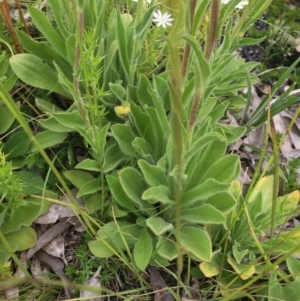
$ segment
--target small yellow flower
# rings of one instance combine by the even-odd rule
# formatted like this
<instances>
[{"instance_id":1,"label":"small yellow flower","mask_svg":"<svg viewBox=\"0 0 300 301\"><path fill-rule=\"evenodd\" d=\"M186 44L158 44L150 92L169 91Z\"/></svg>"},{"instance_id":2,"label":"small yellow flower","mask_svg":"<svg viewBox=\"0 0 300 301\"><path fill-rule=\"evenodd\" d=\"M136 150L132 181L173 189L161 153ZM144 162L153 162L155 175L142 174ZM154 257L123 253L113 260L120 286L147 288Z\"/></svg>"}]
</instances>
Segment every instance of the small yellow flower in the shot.
<instances>
[{"instance_id":1,"label":"small yellow flower","mask_svg":"<svg viewBox=\"0 0 300 301\"><path fill-rule=\"evenodd\" d=\"M121 106L117 106L114 108L115 112L117 115L117 116L121 117L128 114L129 112L130 114L130 103L129 103L126 101L122 101L122 102Z\"/></svg>"}]
</instances>

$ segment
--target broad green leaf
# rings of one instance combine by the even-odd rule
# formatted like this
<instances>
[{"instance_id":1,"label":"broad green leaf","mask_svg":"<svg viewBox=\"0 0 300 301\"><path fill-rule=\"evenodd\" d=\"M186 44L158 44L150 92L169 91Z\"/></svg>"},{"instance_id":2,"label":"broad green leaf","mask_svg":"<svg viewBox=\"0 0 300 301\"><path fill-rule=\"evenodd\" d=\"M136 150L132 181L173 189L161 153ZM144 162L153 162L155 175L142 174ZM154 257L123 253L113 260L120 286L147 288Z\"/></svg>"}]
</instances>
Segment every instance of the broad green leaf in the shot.
<instances>
[{"instance_id":1,"label":"broad green leaf","mask_svg":"<svg viewBox=\"0 0 300 301\"><path fill-rule=\"evenodd\" d=\"M111 90L119 100L124 101L126 98L126 92L125 90L121 85L117 84L109 83L109 86Z\"/></svg>"},{"instance_id":2,"label":"broad green leaf","mask_svg":"<svg viewBox=\"0 0 300 301\"><path fill-rule=\"evenodd\" d=\"M233 246L232 249L233 254L234 258L238 264L240 264L243 258L249 253L249 249L241 249L240 244L235 241ZM240 248L241 250L241 251L239 250Z\"/></svg>"},{"instance_id":3,"label":"broad green leaf","mask_svg":"<svg viewBox=\"0 0 300 301\"><path fill-rule=\"evenodd\" d=\"M159 237L156 247L156 249L159 255L164 258L170 261L171 261L178 257L178 253L177 251L176 244L173 240L172 238L163 237Z\"/></svg>"},{"instance_id":4,"label":"broad green leaf","mask_svg":"<svg viewBox=\"0 0 300 301\"><path fill-rule=\"evenodd\" d=\"M80 188L77 195L78 198L82 196L95 193L100 190L105 189L105 185L103 188L102 182L100 176L99 178L93 179L83 184Z\"/></svg>"},{"instance_id":5,"label":"broad green leaf","mask_svg":"<svg viewBox=\"0 0 300 301\"><path fill-rule=\"evenodd\" d=\"M236 206L237 202L232 195L227 192L220 192L218 191L217 193L209 197L204 203L212 206L224 214L226 214L228 213Z\"/></svg>"},{"instance_id":6,"label":"broad green leaf","mask_svg":"<svg viewBox=\"0 0 300 301\"><path fill-rule=\"evenodd\" d=\"M151 204L142 200L141 197L143 193L146 188L146 184L144 182L140 173L135 169L131 167L126 167L119 172L119 178L123 189L128 197L138 206L139 210L144 212L147 216L152 216L158 213L154 205Z\"/></svg>"},{"instance_id":7,"label":"broad green leaf","mask_svg":"<svg viewBox=\"0 0 300 301\"><path fill-rule=\"evenodd\" d=\"M67 97L71 97L58 83L58 75L46 64L42 60L36 56L29 54L23 53L21 54L17 54L10 58L10 64L12 69L17 76L23 81L27 84L31 86L56 92L62 95Z\"/></svg>"},{"instance_id":8,"label":"broad green leaf","mask_svg":"<svg viewBox=\"0 0 300 301\"><path fill-rule=\"evenodd\" d=\"M113 247L114 245L119 249L123 250L127 247L132 248L138 239L140 235L142 228L136 225L137 224L132 224L128 222L122 221L118 221L117 226L115 222L110 222L104 225L97 233L97 239L101 240L104 239L110 239L111 243L110 243Z\"/></svg>"},{"instance_id":9,"label":"broad green leaf","mask_svg":"<svg viewBox=\"0 0 300 301\"><path fill-rule=\"evenodd\" d=\"M75 58L76 40L76 36L75 34L71 34L66 40L66 53L69 63L73 66L75 62ZM64 73L67 74L65 70L66 69L61 68L61 70L64 70Z\"/></svg>"},{"instance_id":10,"label":"broad green leaf","mask_svg":"<svg viewBox=\"0 0 300 301\"><path fill-rule=\"evenodd\" d=\"M114 246L112 244L110 239L100 239L102 240L90 241L89 240L88 245L90 250L93 255L99 258L107 258L112 256L117 253Z\"/></svg>"},{"instance_id":11,"label":"broad green leaf","mask_svg":"<svg viewBox=\"0 0 300 301\"><path fill-rule=\"evenodd\" d=\"M90 173L81 171L73 170L68 170L70 171L65 171L63 174L65 177L67 179L77 188L79 189L86 183L94 179L94 178Z\"/></svg>"},{"instance_id":12,"label":"broad green leaf","mask_svg":"<svg viewBox=\"0 0 300 301\"><path fill-rule=\"evenodd\" d=\"M71 96L72 94L72 99L76 98L75 97L74 92L75 94L74 89L73 82L69 75L70 74L65 74L62 68L54 61L53 64L58 74L58 81L62 88L63 87Z\"/></svg>"},{"instance_id":13,"label":"broad green leaf","mask_svg":"<svg viewBox=\"0 0 300 301\"><path fill-rule=\"evenodd\" d=\"M60 133L74 132L76 130L69 127L64 126L60 123L53 117L51 117L47 119L39 119L38 122L42 127L48 130L49 130Z\"/></svg>"},{"instance_id":14,"label":"broad green leaf","mask_svg":"<svg viewBox=\"0 0 300 301\"><path fill-rule=\"evenodd\" d=\"M18 79L17 75L14 73L12 74L11 74L3 84L5 89L8 91L11 91L15 85ZM19 104L17 101L17 105L19 106Z\"/></svg>"},{"instance_id":15,"label":"broad green leaf","mask_svg":"<svg viewBox=\"0 0 300 301\"><path fill-rule=\"evenodd\" d=\"M214 179L210 178L194 188L186 192L182 195L182 205L187 208L193 204L197 201L200 201L205 200L210 197L216 194L221 193L229 189L230 185L230 184L226 183L222 183L218 182Z\"/></svg>"},{"instance_id":16,"label":"broad green leaf","mask_svg":"<svg viewBox=\"0 0 300 301\"><path fill-rule=\"evenodd\" d=\"M120 182L119 179L111 175L107 175L106 178L107 181L110 189L110 191L114 199L121 207L126 209L130 211L135 211L136 209L134 206L134 204L130 198L128 197L124 191Z\"/></svg>"},{"instance_id":17,"label":"broad green leaf","mask_svg":"<svg viewBox=\"0 0 300 301\"><path fill-rule=\"evenodd\" d=\"M212 255L212 247L210 238L207 232L199 227L185 226L180 229L180 234L178 238L178 243L183 247L185 251L190 252L200 260L208 261L208 263L211 259Z\"/></svg>"},{"instance_id":18,"label":"broad green leaf","mask_svg":"<svg viewBox=\"0 0 300 301\"><path fill-rule=\"evenodd\" d=\"M164 258L157 253L155 254L153 254L150 260L149 264L152 266L161 268L162 267L166 267L170 265L169 261L165 258Z\"/></svg>"},{"instance_id":19,"label":"broad green leaf","mask_svg":"<svg viewBox=\"0 0 300 301\"><path fill-rule=\"evenodd\" d=\"M102 171L105 173L106 173L112 170L118 166L123 162L129 161L132 159L131 158L123 153L120 149L119 145L115 142L115 143L109 146L106 150L104 155L104 159Z\"/></svg>"},{"instance_id":20,"label":"broad green leaf","mask_svg":"<svg viewBox=\"0 0 300 301\"><path fill-rule=\"evenodd\" d=\"M200 264L199 265L200 270L202 271L205 276L210 278L215 276L219 274L222 269L222 267L226 261L226 258L223 257L225 257L221 252L220 250L217 251L213 253L213 254L210 262L203 262Z\"/></svg>"},{"instance_id":21,"label":"broad green leaf","mask_svg":"<svg viewBox=\"0 0 300 301\"><path fill-rule=\"evenodd\" d=\"M50 0L50 4L54 15L57 26L61 35L64 39L67 39L70 34L70 33L67 29L64 22L64 10L65 8L62 1L58 0Z\"/></svg>"},{"instance_id":22,"label":"broad green leaf","mask_svg":"<svg viewBox=\"0 0 300 301\"><path fill-rule=\"evenodd\" d=\"M261 221L262 217L261 215L264 213L263 210L263 198L262 194L264 192L262 192L258 194L257 193L255 200L250 202L249 201L247 207L248 213L249 215L253 222L254 221L257 219L257 220Z\"/></svg>"},{"instance_id":23,"label":"broad green leaf","mask_svg":"<svg viewBox=\"0 0 300 301\"><path fill-rule=\"evenodd\" d=\"M142 203L141 202L141 197L143 193L146 188L142 180L142 175L135 169L131 167L126 167L119 172L119 177L122 187L124 190L127 196L131 198L131 200L138 204Z\"/></svg>"},{"instance_id":24,"label":"broad green leaf","mask_svg":"<svg viewBox=\"0 0 300 301\"><path fill-rule=\"evenodd\" d=\"M157 166L151 165L146 161L144 160L138 160L138 164L140 168L147 183L151 186L158 186L163 185L168 186L168 182L164 171L163 169Z\"/></svg>"},{"instance_id":25,"label":"broad green leaf","mask_svg":"<svg viewBox=\"0 0 300 301\"><path fill-rule=\"evenodd\" d=\"M248 128L240 126L236 127L227 125L218 125L217 129L215 130L221 133L225 133L226 137L227 143L230 144L236 141L244 135L247 129Z\"/></svg>"},{"instance_id":26,"label":"broad green leaf","mask_svg":"<svg viewBox=\"0 0 300 301\"><path fill-rule=\"evenodd\" d=\"M242 280L246 280L250 278L255 272L255 266L252 264L247 265L242 263L238 264L231 256L229 253L227 258L228 262L239 276L240 276Z\"/></svg>"},{"instance_id":27,"label":"broad green leaf","mask_svg":"<svg viewBox=\"0 0 300 301\"><path fill-rule=\"evenodd\" d=\"M236 43L235 41L234 46L232 45L235 49L246 46L254 45L258 45L266 39L266 36L263 36L265 37L254 39L256 38L249 38L249 37L236 40Z\"/></svg>"},{"instance_id":28,"label":"broad green leaf","mask_svg":"<svg viewBox=\"0 0 300 301\"><path fill-rule=\"evenodd\" d=\"M193 35L197 35L196 34L199 29L200 25L203 21L203 19L206 15L208 5L210 4L210 0L202 0L197 7L195 14L192 30Z\"/></svg>"},{"instance_id":29,"label":"broad green leaf","mask_svg":"<svg viewBox=\"0 0 300 301\"><path fill-rule=\"evenodd\" d=\"M1 135L7 132L13 123L15 119L15 117L5 104L1 103L0 104L0 121L1 119L0 128L0 135Z\"/></svg>"},{"instance_id":30,"label":"broad green leaf","mask_svg":"<svg viewBox=\"0 0 300 301\"><path fill-rule=\"evenodd\" d=\"M63 133L55 132L48 130L41 132L34 136L34 137L43 149L58 145L59 144L64 141L67 137L67 133ZM33 144L29 150L30 153L39 151L38 150L38 148L34 145Z\"/></svg>"},{"instance_id":31,"label":"broad green leaf","mask_svg":"<svg viewBox=\"0 0 300 301\"><path fill-rule=\"evenodd\" d=\"M51 45L63 58L66 58L66 49L64 41L59 35L52 25L48 17L46 17L42 11L31 6L28 6L28 9L33 22Z\"/></svg>"},{"instance_id":32,"label":"broad green leaf","mask_svg":"<svg viewBox=\"0 0 300 301\"><path fill-rule=\"evenodd\" d=\"M226 25L225 28L223 36L223 40L221 45L216 52L216 55L220 54L225 52L226 53L232 44L231 34L232 30L233 17L228 17L228 20ZM213 72L214 74L214 69Z\"/></svg>"},{"instance_id":33,"label":"broad green leaf","mask_svg":"<svg viewBox=\"0 0 300 301\"><path fill-rule=\"evenodd\" d=\"M95 151L96 151L98 156L102 163L103 161L104 153L106 142L107 137L107 133L109 129L110 125L110 123L107 123L106 125L102 127L100 131L96 134L96 147Z\"/></svg>"},{"instance_id":34,"label":"broad green leaf","mask_svg":"<svg viewBox=\"0 0 300 301\"><path fill-rule=\"evenodd\" d=\"M38 42L30 37L24 32L19 30L15 30L21 43L24 49L29 53L38 57L46 63L50 65L51 66L55 60L57 66L58 64L63 71L64 69L64 73L71 76L73 70L72 67L72 62L71 60L70 64L57 52L46 43L42 42ZM74 48L73 51L74 53Z\"/></svg>"},{"instance_id":35,"label":"broad green leaf","mask_svg":"<svg viewBox=\"0 0 300 301\"><path fill-rule=\"evenodd\" d=\"M211 73L210 65L209 64L204 57L204 56L200 46L199 48L199 42L194 37L190 36L186 36L183 38L187 40L187 41L191 46L195 54L196 59L195 61L195 65L197 62L198 66L197 66L200 71L200 75L202 84L203 85L207 82L209 77Z\"/></svg>"},{"instance_id":36,"label":"broad green leaf","mask_svg":"<svg viewBox=\"0 0 300 301\"><path fill-rule=\"evenodd\" d=\"M150 92L151 86L151 84L149 80L146 76L140 74L139 79L137 93L138 100L141 107L153 107L154 105L152 100L153 96L153 93Z\"/></svg>"},{"instance_id":37,"label":"broad green leaf","mask_svg":"<svg viewBox=\"0 0 300 301\"><path fill-rule=\"evenodd\" d=\"M282 300L282 288L278 280L277 279L277 273L273 271L271 271L271 274L269 279L268 292L268 301L281 300ZM283 299L286 300L288 299Z\"/></svg>"},{"instance_id":38,"label":"broad green leaf","mask_svg":"<svg viewBox=\"0 0 300 301\"><path fill-rule=\"evenodd\" d=\"M152 23L152 16L153 12L156 8L156 6L152 6L143 14L142 18L135 28L135 34L134 39L139 39L137 40L141 43L139 44L142 45L144 39L147 33L147 31L151 25Z\"/></svg>"},{"instance_id":39,"label":"broad green leaf","mask_svg":"<svg viewBox=\"0 0 300 301\"><path fill-rule=\"evenodd\" d=\"M51 204L51 202L49 202L49 199L57 199L57 194L52 191L48 190L44 190L40 195L42 196L35 195L26 197L26 202L29 203L33 204L38 205L40 209L39 214L39 216L47 213Z\"/></svg>"},{"instance_id":40,"label":"broad green leaf","mask_svg":"<svg viewBox=\"0 0 300 301\"><path fill-rule=\"evenodd\" d=\"M220 268L219 268L213 264L209 262L202 262L199 266L201 270L205 276L206 277L211 278L218 275L220 272Z\"/></svg>"},{"instance_id":41,"label":"broad green leaf","mask_svg":"<svg viewBox=\"0 0 300 301\"><path fill-rule=\"evenodd\" d=\"M240 172L240 160L239 156L235 155L231 154L233 155L228 155L224 157L218 161L213 165L211 167L206 173L204 171L204 175L203 177L204 179L213 178L217 181L223 183L230 182L231 180L235 180L238 176Z\"/></svg>"},{"instance_id":42,"label":"broad green leaf","mask_svg":"<svg viewBox=\"0 0 300 301\"><path fill-rule=\"evenodd\" d=\"M148 264L150 260L152 253L153 247L152 243L152 239L148 232L146 228L145 227L142 231L140 236L135 244L133 253L134 259L135 262L138 268L142 271L144 271Z\"/></svg>"},{"instance_id":43,"label":"broad green leaf","mask_svg":"<svg viewBox=\"0 0 300 301\"><path fill-rule=\"evenodd\" d=\"M22 227L17 231L11 232L5 235L5 237L9 244L11 249L13 252L25 250L30 248L34 245L35 245L37 239L35 230L29 227ZM6 263L10 257L9 253L4 246L4 244L0 244L0 264L3 264L2 265Z\"/></svg>"},{"instance_id":44,"label":"broad green leaf","mask_svg":"<svg viewBox=\"0 0 300 301\"><path fill-rule=\"evenodd\" d=\"M100 167L98 162L96 160L92 159L85 159L75 166L76 169L80 169L92 171L100 171Z\"/></svg>"},{"instance_id":45,"label":"broad green leaf","mask_svg":"<svg viewBox=\"0 0 300 301\"><path fill-rule=\"evenodd\" d=\"M7 155L7 159L9 160L13 158L15 158L19 156L25 155L30 147L31 143L30 139L26 133L22 131L20 131L9 136L9 138L5 143L3 148L3 152Z\"/></svg>"},{"instance_id":46,"label":"broad green leaf","mask_svg":"<svg viewBox=\"0 0 300 301\"><path fill-rule=\"evenodd\" d=\"M181 215L181 219L185 221L193 223L210 224L221 224L225 222L226 220L225 216L218 210L212 206L210 205L205 204L201 206L196 208L187 208L182 210Z\"/></svg>"},{"instance_id":47,"label":"broad green leaf","mask_svg":"<svg viewBox=\"0 0 300 301\"><path fill-rule=\"evenodd\" d=\"M153 162L153 158L151 154L151 149L148 143L145 139L138 137L136 137L132 143L132 145L134 148L137 154L148 161Z\"/></svg>"},{"instance_id":48,"label":"broad green leaf","mask_svg":"<svg viewBox=\"0 0 300 301\"><path fill-rule=\"evenodd\" d=\"M111 127L111 130L115 139L116 139L122 152L127 155L132 157L135 153L135 149L133 148L132 143L135 138L135 136L132 132L129 125L121 124L116 124Z\"/></svg>"},{"instance_id":49,"label":"broad green leaf","mask_svg":"<svg viewBox=\"0 0 300 301\"><path fill-rule=\"evenodd\" d=\"M64 111L57 106L50 102L50 101L42 99L43 98L36 98L35 101L35 103L39 110L44 113L50 113L61 112Z\"/></svg>"},{"instance_id":50,"label":"broad green leaf","mask_svg":"<svg viewBox=\"0 0 300 301\"><path fill-rule=\"evenodd\" d=\"M61 124L66 127L76 130L78 127L86 129L86 126L81 115L80 114L77 110L75 110L71 112L63 112L53 113L52 116Z\"/></svg>"},{"instance_id":51,"label":"broad green leaf","mask_svg":"<svg viewBox=\"0 0 300 301\"><path fill-rule=\"evenodd\" d=\"M140 137L143 137L148 143L150 147L151 151L155 152L154 151L154 149L157 143L156 139L157 139L155 132L155 129L148 114L144 112L141 108L133 103L131 103L131 114L134 120L134 124L139 133Z\"/></svg>"},{"instance_id":52,"label":"broad green leaf","mask_svg":"<svg viewBox=\"0 0 300 301\"><path fill-rule=\"evenodd\" d=\"M172 200L172 194L169 188L165 186L159 185L161 186L151 187L144 191L143 195L142 193L142 198L143 200L147 200L149 203L154 204L159 202L163 204L175 204L175 202L176 201Z\"/></svg>"},{"instance_id":53,"label":"broad green leaf","mask_svg":"<svg viewBox=\"0 0 300 301\"><path fill-rule=\"evenodd\" d=\"M44 181L40 176L35 173L26 171L18 171L14 173L17 175L18 175L23 183L23 187L22 190L25 195L37 194L42 193L42 192L44 189Z\"/></svg>"},{"instance_id":54,"label":"broad green leaf","mask_svg":"<svg viewBox=\"0 0 300 301\"><path fill-rule=\"evenodd\" d=\"M186 171L187 176L188 176L186 189L190 189L195 187L203 183L208 178L204 178L204 174L219 160L224 157L227 145L225 141L215 140L205 145L203 149L201 148L197 154L189 161ZM214 180L218 181L217 179Z\"/></svg>"},{"instance_id":55,"label":"broad green leaf","mask_svg":"<svg viewBox=\"0 0 300 301\"><path fill-rule=\"evenodd\" d=\"M150 108L145 108L146 113L148 114L149 118L151 124L149 126L152 130L155 136L155 144L153 144L152 148L150 144L151 149L153 149L153 157L155 158L155 162L164 155L165 151L166 137L164 131L163 133L163 128L160 122L160 118L159 117L156 108L152 108L148 107Z\"/></svg>"},{"instance_id":56,"label":"broad green leaf","mask_svg":"<svg viewBox=\"0 0 300 301\"><path fill-rule=\"evenodd\" d=\"M169 232L173 230L174 226L170 223L166 222L163 218L159 217L151 217L146 220L146 222L148 227L152 230L155 235L161 235L167 232Z\"/></svg>"},{"instance_id":57,"label":"broad green leaf","mask_svg":"<svg viewBox=\"0 0 300 301\"><path fill-rule=\"evenodd\" d=\"M229 101L225 101L219 104L209 113L209 117L211 118L211 124L215 124L220 121L219 120L225 116L225 113L230 103ZM231 88L232 90L232 85ZM224 88L223 89L224 91Z\"/></svg>"},{"instance_id":58,"label":"broad green leaf","mask_svg":"<svg viewBox=\"0 0 300 301\"><path fill-rule=\"evenodd\" d=\"M161 131L163 135L163 136L168 137L169 137L170 133L171 133L170 126L168 119L168 117L166 113L166 109L164 109L164 101L158 93L156 90L157 95L152 98L155 108L155 112L157 116L157 120L159 121L159 125L157 126ZM164 137L162 138L165 139Z\"/></svg>"},{"instance_id":59,"label":"broad green leaf","mask_svg":"<svg viewBox=\"0 0 300 301\"><path fill-rule=\"evenodd\" d=\"M293 281L283 286L282 291L282 300L295 301L299 301L300 282L300 281Z\"/></svg>"},{"instance_id":60,"label":"broad green leaf","mask_svg":"<svg viewBox=\"0 0 300 301\"><path fill-rule=\"evenodd\" d=\"M126 74L127 80L129 79L130 69L129 55L127 51L127 39L125 27L121 18L121 16L119 12L117 12L117 20L116 33L118 44L118 50L120 60L123 67L124 73Z\"/></svg>"},{"instance_id":61,"label":"broad green leaf","mask_svg":"<svg viewBox=\"0 0 300 301\"><path fill-rule=\"evenodd\" d=\"M294 256L291 256L287 257L286 261L288 269L292 276L295 280L296 281L300 281L300 264L299 260L293 257Z\"/></svg>"},{"instance_id":62,"label":"broad green leaf","mask_svg":"<svg viewBox=\"0 0 300 301\"><path fill-rule=\"evenodd\" d=\"M208 134L201 137L197 140L192 142L192 144L188 151L186 152L185 157L186 161L189 161L195 154L195 153L199 152L200 148L204 146L213 140L217 140L224 141L224 136L214 132L210 132L212 133L208 133Z\"/></svg>"},{"instance_id":63,"label":"broad green leaf","mask_svg":"<svg viewBox=\"0 0 300 301\"><path fill-rule=\"evenodd\" d=\"M95 130L94 128L92 128L86 129L86 127L78 126L74 126L76 127L76 131L82 136L91 147L92 149L96 149L97 148L96 143L95 134ZM97 130L98 130L98 128L96 129Z\"/></svg>"},{"instance_id":64,"label":"broad green leaf","mask_svg":"<svg viewBox=\"0 0 300 301\"><path fill-rule=\"evenodd\" d=\"M271 210L272 203L273 187L274 176L272 175L268 175L259 180L256 184L251 193L250 197L248 201L249 205L252 202L256 201L259 197L260 194L263 202L262 205L262 214Z\"/></svg>"},{"instance_id":65,"label":"broad green leaf","mask_svg":"<svg viewBox=\"0 0 300 301\"><path fill-rule=\"evenodd\" d=\"M281 204L282 204L282 210L284 211L288 211L292 210L296 208L299 202L300 198L300 191L298 190L296 190L284 196L280 197L278 197L278 203Z\"/></svg>"},{"instance_id":66,"label":"broad green leaf","mask_svg":"<svg viewBox=\"0 0 300 301\"><path fill-rule=\"evenodd\" d=\"M211 118L210 120L209 115L215 106L218 101L219 100L215 97L209 97L205 99L204 98L203 103L199 112L197 119L199 123L203 123L207 120L211 121Z\"/></svg>"},{"instance_id":67,"label":"broad green leaf","mask_svg":"<svg viewBox=\"0 0 300 301\"><path fill-rule=\"evenodd\" d=\"M5 234L11 232L17 231L22 226L31 226L35 219L39 216L40 210L40 205L32 203L28 203L28 202L24 200L22 204L15 209L13 215L12 213L10 217L1 227L1 231Z\"/></svg>"}]
</instances>

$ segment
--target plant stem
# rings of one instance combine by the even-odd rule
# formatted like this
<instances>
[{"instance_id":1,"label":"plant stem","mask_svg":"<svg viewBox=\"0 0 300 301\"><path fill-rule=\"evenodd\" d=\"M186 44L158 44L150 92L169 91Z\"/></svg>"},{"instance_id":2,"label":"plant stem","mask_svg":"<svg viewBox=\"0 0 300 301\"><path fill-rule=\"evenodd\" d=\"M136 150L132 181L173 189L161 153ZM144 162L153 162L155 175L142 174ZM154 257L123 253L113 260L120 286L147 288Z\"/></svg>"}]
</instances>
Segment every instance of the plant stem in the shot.
<instances>
[{"instance_id":1,"label":"plant stem","mask_svg":"<svg viewBox=\"0 0 300 301\"><path fill-rule=\"evenodd\" d=\"M188 129L189 134L190 138L192 137L195 125L196 125L198 113L201 101L201 88L197 88L195 92L193 101L192 108L190 113Z\"/></svg>"},{"instance_id":2,"label":"plant stem","mask_svg":"<svg viewBox=\"0 0 300 301\"><path fill-rule=\"evenodd\" d=\"M272 202L271 223L270 235L271 247L273 243L275 224L276 214L277 204L277 200L279 188L279 154L277 141L276 136L276 132L273 120L271 118L270 120L270 133L272 144L273 151L274 165L274 176L273 189Z\"/></svg>"},{"instance_id":3,"label":"plant stem","mask_svg":"<svg viewBox=\"0 0 300 301\"><path fill-rule=\"evenodd\" d=\"M22 53L23 51L23 50L13 26L10 15L10 9L7 0L4 0L3 3L4 4L0 3L0 11L1 11L4 18L5 24L10 35L12 39L17 53Z\"/></svg>"},{"instance_id":4,"label":"plant stem","mask_svg":"<svg viewBox=\"0 0 300 301\"><path fill-rule=\"evenodd\" d=\"M216 37L218 23L220 7L220 0L212 0L211 8L210 13L210 24L208 37L206 41L204 53L204 56L206 60L209 60L211 56L213 49Z\"/></svg>"},{"instance_id":5,"label":"plant stem","mask_svg":"<svg viewBox=\"0 0 300 301\"><path fill-rule=\"evenodd\" d=\"M188 43L186 43L182 62L182 67L181 72L183 79L186 75L187 69L190 56L191 48L190 44ZM197 4L197 1L199 0L190 0L189 9L189 13L190 13L189 18L190 24L189 23L189 28L188 30L190 34L191 32L193 27L194 21L194 17Z\"/></svg>"}]
</instances>

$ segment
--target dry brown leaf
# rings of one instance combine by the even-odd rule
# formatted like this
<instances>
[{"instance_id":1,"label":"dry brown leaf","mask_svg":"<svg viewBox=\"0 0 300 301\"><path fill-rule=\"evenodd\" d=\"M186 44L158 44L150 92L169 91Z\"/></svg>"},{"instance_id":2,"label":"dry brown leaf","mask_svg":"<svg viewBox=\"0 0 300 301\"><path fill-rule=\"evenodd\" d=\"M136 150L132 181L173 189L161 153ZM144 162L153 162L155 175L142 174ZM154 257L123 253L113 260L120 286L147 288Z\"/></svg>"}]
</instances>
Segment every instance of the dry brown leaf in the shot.
<instances>
[{"instance_id":1,"label":"dry brown leaf","mask_svg":"<svg viewBox=\"0 0 300 301\"><path fill-rule=\"evenodd\" d=\"M30 249L29 250L27 254L27 259L29 259L38 251L50 242L56 237L60 234L62 233L72 225L66 222L59 222L49 229L39 237L35 245Z\"/></svg>"},{"instance_id":2,"label":"dry brown leaf","mask_svg":"<svg viewBox=\"0 0 300 301\"><path fill-rule=\"evenodd\" d=\"M250 132L249 133L244 139L244 143L255 146L257 148L262 149L264 143L265 135L265 124L262 125L258 127L254 130ZM253 151L252 149L246 146L245 145L244 150L248 153L252 153Z\"/></svg>"},{"instance_id":3,"label":"dry brown leaf","mask_svg":"<svg viewBox=\"0 0 300 301\"><path fill-rule=\"evenodd\" d=\"M67 264L64 254L65 250L64 243L64 239L62 235L58 235L53 239L46 245L42 248L45 251L50 255L61 258L67 266Z\"/></svg>"},{"instance_id":4,"label":"dry brown leaf","mask_svg":"<svg viewBox=\"0 0 300 301\"><path fill-rule=\"evenodd\" d=\"M198 279L197 279L193 277L192 279L193 285L192 283L192 287L186 288L188 289L188 293L185 289L184 291L184 294L181 299L183 301L201 301L202 299L201 295L200 294L200 287Z\"/></svg>"},{"instance_id":5,"label":"dry brown leaf","mask_svg":"<svg viewBox=\"0 0 300 301\"><path fill-rule=\"evenodd\" d=\"M48 268L44 265L42 269L40 261L37 257L34 257L31 264L30 269L32 276L38 281L42 281L44 279L44 275L49 273L49 272Z\"/></svg>"},{"instance_id":6,"label":"dry brown leaf","mask_svg":"<svg viewBox=\"0 0 300 301\"><path fill-rule=\"evenodd\" d=\"M99 280L99 275L101 270L101 266L100 266L92 277L87 280L85 284L89 286L91 286L95 288L100 288L101 286L101 284ZM80 293L80 298L85 298L92 297L88 299L84 299L84 300L89 301L102 301L102 300L101 296L95 296L99 294L96 293L88 290L81 290Z\"/></svg>"},{"instance_id":7,"label":"dry brown leaf","mask_svg":"<svg viewBox=\"0 0 300 301\"><path fill-rule=\"evenodd\" d=\"M166 285L163 279L160 274L155 268L151 267L150 270L150 282L154 292L155 292L154 297L154 301L174 301L174 299L172 295L168 290Z\"/></svg>"},{"instance_id":8,"label":"dry brown leaf","mask_svg":"<svg viewBox=\"0 0 300 301\"><path fill-rule=\"evenodd\" d=\"M50 224L55 223L58 219L63 218L69 218L77 215L74 211L74 210L67 206L65 206L61 204L52 204L49 209L47 213L39 217L35 220L35 223L42 224ZM84 202L82 198L76 198L76 197L78 190L76 189L72 189L71 191L74 197L77 201L79 206L84 207ZM66 204L71 203L68 197L66 195L62 197L61 196L60 201L66 203Z\"/></svg>"},{"instance_id":9,"label":"dry brown leaf","mask_svg":"<svg viewBox=\"0 0 300 301\"><path fill-rule=\"evenodd\" d=\"M70 299L72 297L71 286L71 282L64 272L64 264L62 260L56 257L54 257L48 254L44 251L43 250L39 250L37 254L38 258L43 262L49 266L57 275L59 277L63 284L66 297Z\"/></svg>"},{"instance_id":10,"label":"dry brown leaf","mask_svg":"<svg viewBox=\"0 0 300 301\"><path fill-rule=\"evenodd\" d=\"M289 121L280 113L272 117L273 123L277 134L278 133L279 133L283 135L286 133L289 123ZM292 146L292 142L290 137L291 136L287 135L283 144L281 145L280 150L283 156L293 150Z\"/></svg>"},{"instance_id":11,"label":"dry brown leaf","mask_svg":"<svg viewBox=\"0 0 300 301\"><path fill-rule=\"evenodd\" d=\"M6 300L18 300L19 292L19 287L17 286L13 287L12 287L6 290L5 289ZM27 266L26 253L24 250L20 255L20 260L21 262L26 269ZM22 270L18 267L14 275L14 278L25 278L25 275Z\"/></svg>"}]
</instances>

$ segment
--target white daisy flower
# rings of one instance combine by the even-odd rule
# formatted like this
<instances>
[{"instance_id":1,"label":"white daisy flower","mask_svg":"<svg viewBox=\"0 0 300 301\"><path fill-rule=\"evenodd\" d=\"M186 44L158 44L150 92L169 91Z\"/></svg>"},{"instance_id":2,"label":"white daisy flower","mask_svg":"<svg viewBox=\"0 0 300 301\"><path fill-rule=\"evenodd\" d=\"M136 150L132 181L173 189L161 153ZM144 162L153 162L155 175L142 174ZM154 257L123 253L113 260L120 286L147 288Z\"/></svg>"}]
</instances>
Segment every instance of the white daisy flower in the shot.
<instances>
[{"instance_id":1,"label":"white daisy flower","mask_svg":"<svg viewBox=\"0 0 300 301\"><path fill-rule=\"evenodd\" d=\"M236 8L241 9L243 9L245 5L246 7L249 3L248 4L248 0L244 0L242 1L238 4L237 3Z\"/></svg>"},{"instance_id":2,"label":"white daisy flower","mask_svg":"<svg viewBox=\"0 0 300 301\"><path fill-rule=\"evenodd\" d=\"M239 2L236 6L237 9L242 9L249 4L249 1L247 0L243 0ZM227 4L232 0L221 0L222 4Z\"/></svg>"},{"instance_id":3,"label":"white daisy flower","mask_svg":"<svg viewBox=\"0 0 300 301\"><path fill-rule=\"evenodd\" d=\"M151 1L153 0L144 0L144 2L148 2L146 3L151 4ZM139 1L137 0L132 0L132 1L137 3Z\"/></svg>"},{"instance_id":4,"label":"white daisy flower","mask_svg":"<svg viewBox=\"0 0 300 301\"><path fill-rule=\"evenodd\" d=\"M167 13L161 14L163 13L159 10L156 11L158 12L153 12L153 22L157 24L158 27L163 26L161 27L166 28L168 26L172 26L172 21L175 19L171 18L171 14Z\"/></svg>"}]
</instances>

